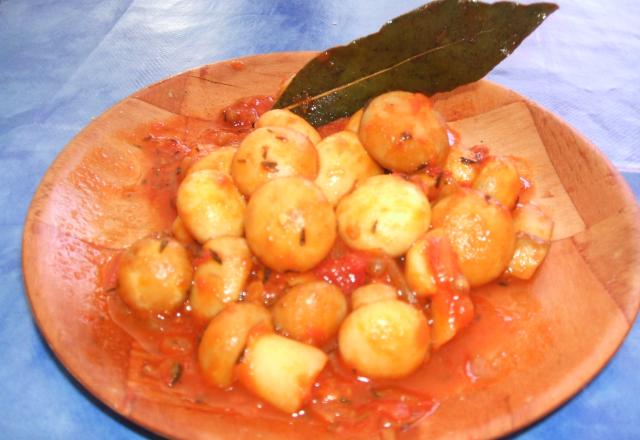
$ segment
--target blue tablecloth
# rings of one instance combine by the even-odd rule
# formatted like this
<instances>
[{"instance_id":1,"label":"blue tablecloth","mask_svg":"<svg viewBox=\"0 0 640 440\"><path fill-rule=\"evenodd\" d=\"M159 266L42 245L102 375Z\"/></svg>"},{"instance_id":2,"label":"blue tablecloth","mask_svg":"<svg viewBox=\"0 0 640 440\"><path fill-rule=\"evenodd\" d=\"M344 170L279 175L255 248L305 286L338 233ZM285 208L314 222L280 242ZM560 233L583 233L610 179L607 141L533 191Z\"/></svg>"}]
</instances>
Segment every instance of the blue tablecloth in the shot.
<instances>
[{"instance_id":1,"label":"blue tablecloth","mask_svg":"<svg viewBox=\"0 0 640 440\"><path fill-rule=\"evenodd\" d=\"M82 389L52 355L32 321L22 279L20 254L23 223L32 196L48 166L68 141L95 116L134 91L153 82L195 66L244 55L275 51L318 50L346 42L375 30L388 19L418 6L423 0L241 0L210 2L202 0L169 1L119 0L0 0L0 278L0 344L3 356L0 365L0 438L137 438L151 435L111 412ZM626 177L638 196L640 192L640 130L638 107L640 100L640 3L636 0L558 0L561 8L510 57L490 74L490 78L535 100L568 121L601 148ZM551 438L640 438L640 405L634 399L640 395L640 331L636 325L619 352L596 379L568 403L547 418L517 435L524 439Z\"/></svg>"}]
</instances>

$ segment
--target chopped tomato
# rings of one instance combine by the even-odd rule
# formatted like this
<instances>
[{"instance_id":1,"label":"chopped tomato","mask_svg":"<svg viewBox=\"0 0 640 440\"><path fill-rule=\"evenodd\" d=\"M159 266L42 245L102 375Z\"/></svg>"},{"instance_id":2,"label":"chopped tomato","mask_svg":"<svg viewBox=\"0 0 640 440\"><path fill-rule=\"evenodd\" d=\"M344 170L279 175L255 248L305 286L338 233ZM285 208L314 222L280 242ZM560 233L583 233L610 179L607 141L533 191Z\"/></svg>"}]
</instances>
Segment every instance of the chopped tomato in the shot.
<instances>
[{"instance_id":1,"label":"chopped tomato","mask_svg":"<svg viewBox=\"0 0 640 440\"><path fill-rule=\"evenodd\" d=\"M456 282L457 278L461 276L461 272L458 265L456 254L449 241L446 237L438 236L431 236L429 239L429 245L427 246L429 263L434 274L435 274L436 282L440 288L450 288L451 284Z\"/></svg>"},{"instance_id":2,"label":"chopped tomato","mask_svg":"<svg viewBox=\"0 0 640 440\"><path fill-rule=\"evenodd\" d=\"M431 297L430 311L433 322L431 329L431 338L433 347L437 348L452 339L458 332L469 324L473 318L474 312L473 304L468 294L444 290L438 292Z\"/></svg>"},{"instance_id":3,"label":"chopped tomato","mask_svg":"<svg viewBox=\"0 0 640 440\"><path fill-rule=\"evenodd\" d=\"M272 107L274 102L273 97L267 96L256 96L239 100L234 103L223 110L224 120L225 122L234 127L252 127L261 115Z\"/></svg>"},{"instance_id":4,"label":"chopped tomato","mask_svg":"<svg viewBox=\"0 0 640 440\"><path fill-rule=\"evenodd\" d=\"M474 313L473 304L468 294L469 287L459 267L456 255L447 237L434 236L429 239L428 253L430 266L434 272L437 286L435 295L431 297L430 311L432 322L431 335L433 347L437 348L454 337L458 331L467 326L472 320Z\"/></svg>"},{"instance_id":5,"label":"chopped tomato","mask_svg":"<svg viewBox=\"0 0 640 440\"><path fill-rule=\"evenodd\" d=\"M364 253L353 251L348 251L342 255L337 257L329 257L319 264L314 270L316 276L324 280L341 288L344 293L349 294L362 285L366 284L367 278L368 256Z\"/></svg>"},{"instance_id":6,"label":"chopped tomato","mask_svg":"<svg viewBox=\"0 0 640 440\"><path fill-rule=\"evenodd\" d=\"M482 162L489 157L489 150L487 146L481 145L476 145L471 148L471 150L474 155L474 159L477 163L481 163Z\"/></svg>"}]
</instances>

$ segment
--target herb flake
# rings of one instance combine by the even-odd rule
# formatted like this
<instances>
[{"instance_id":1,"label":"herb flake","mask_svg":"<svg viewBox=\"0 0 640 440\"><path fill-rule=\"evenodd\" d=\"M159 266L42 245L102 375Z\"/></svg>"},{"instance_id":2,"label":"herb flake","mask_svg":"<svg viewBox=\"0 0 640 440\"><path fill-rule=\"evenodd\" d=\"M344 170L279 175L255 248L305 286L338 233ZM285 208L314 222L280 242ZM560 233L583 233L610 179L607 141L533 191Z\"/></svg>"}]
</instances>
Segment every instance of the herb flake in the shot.
<instances>
[{"instance_id":1,"label":"herb flake","mask_svg":"<svg viewBox=\"0 0 640 440\"><path fill-rule=\"evenodd\" d=\"M460 162L465 165L473 165L477 163L477 161L476 160L465 157L460 157Z\"/></svg>"},{"instance_id":2,"label":"herb flake","mask_svg":"<svg viewBox=\"0 0 640 440\"><path fill-rule=\"evenodd\" d=\"M213 260L219 264L222 265L223 263L223 261L220 255L215 250L209 249L209 253L212 259Z\"/></svg>"},{"instance_id":3,"label":"herb flake","mask_svg":"<svg viewBox=\"0 0 640 440\"><path fill-rule=\"evenodd\" d=\"M277 166L277 162L264 160L261 163L262 168L269 172L277 172L278 170Z\"/></svg>"},{"instance_id":4,"label":"herb flake","mask_svg":"<svg viewBox=\"0 0 640 440\"><path fill-rule=\"evenodd\" d=\"M180 380L182 376L183 372L183 367L181 363L176 362L172 364L170 371L170 378L168 384L169 387L174 387Z\"/></svg>"}]
</instances>

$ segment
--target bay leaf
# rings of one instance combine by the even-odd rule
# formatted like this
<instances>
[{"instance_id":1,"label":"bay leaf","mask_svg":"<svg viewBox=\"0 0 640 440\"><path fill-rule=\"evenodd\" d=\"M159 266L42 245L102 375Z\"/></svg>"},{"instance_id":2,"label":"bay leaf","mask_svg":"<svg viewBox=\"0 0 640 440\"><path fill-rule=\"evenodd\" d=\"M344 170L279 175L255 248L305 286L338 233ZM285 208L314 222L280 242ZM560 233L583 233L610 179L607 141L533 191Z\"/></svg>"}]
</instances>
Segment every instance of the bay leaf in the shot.
<instances>
[{"instance_id":1,"label":"bay leaf","mask_svg":"<svg viewBox=\"0 0 640 440\"><path fill-rule=\"evenodd\" d=\"M526 5L510 2L485 3L465 0L436 0L387 22L378 32L356 40L346 45L329 49L316 56L299 71L275 103L274 108L286 108L300 115L317 127L355 112L373 97L390 90L403 90L431 94L447 91L482 78L501 61L514 51L521 42L559 6L551 3L537 3Z\"/></svg>"}]
</instances>

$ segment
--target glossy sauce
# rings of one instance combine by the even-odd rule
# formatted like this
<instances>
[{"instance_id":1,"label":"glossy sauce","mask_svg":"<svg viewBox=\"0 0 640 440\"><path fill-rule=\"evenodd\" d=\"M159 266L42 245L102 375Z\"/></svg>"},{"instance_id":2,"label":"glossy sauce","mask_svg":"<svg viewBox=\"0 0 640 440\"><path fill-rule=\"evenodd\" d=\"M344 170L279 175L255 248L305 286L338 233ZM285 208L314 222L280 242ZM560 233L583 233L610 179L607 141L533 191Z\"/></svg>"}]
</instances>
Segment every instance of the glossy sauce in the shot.
<instances>
[{"instance_id":1,"label":"glossy sauce","mask_svg":"<svg viewBox=\"0 0 640 440\"><path fill-rule=\"evenodd\" d=\"M332 341L324 348L331 360L314 386L305 409L290 416L272 408L238 385L224 391L206 383L199 370L196 355L200 336L207 323L198 320L191 314L188 302L173 315L139 316L127 308L117 295L115 275L119 256L115 256L100 267L101 282L96 295L96 302L101 311L132 338L128 372L128 387L133 396L140 395L162 402L180 401L182 405L208 411L271 419L311 429L327 429L334 433L369 438L382 429L396 429L403 433L419 420L435 412L441 402L479 387L484 387L513 371L523 358L536 358L550 337L537 317L539 305L528 289L529 284L515 281L508 285L493 284L471 292L475 312L472 323L451 341L432 353L429 361L408 378L391 381L377 381L357 376L341 363L336 351L336 342ZM271 107L273 100L269 97L245 98L226 110L218 121L205 121L183 117L143 126L122 136L142 150L153 165L141 181L141 188L168 226L176 216L175 195L186 167L219 146L239 144L260 115ZM418 308L427 306L415 298L404 283L402 275L402 259L395 260L374 253L349 250L339 239L329 257L310 272L302 274L281 274L270 271L256 260L241 299L272 306L289 286L304 280L321 279L339 285L347 296L358 287L372 281L389 283ZM344 128L348 119L342 119L319 129L323 138ZM188 245L194 266L212 257L200 253L199 245ZM478 161L484 160L489 151L478 149ZM459 135L450 133L451 142L457 142ZM115 352L126 348L116 346L110 348ZM107 333L97 338L109 338Z\"/></svg>"}]
</instances>

